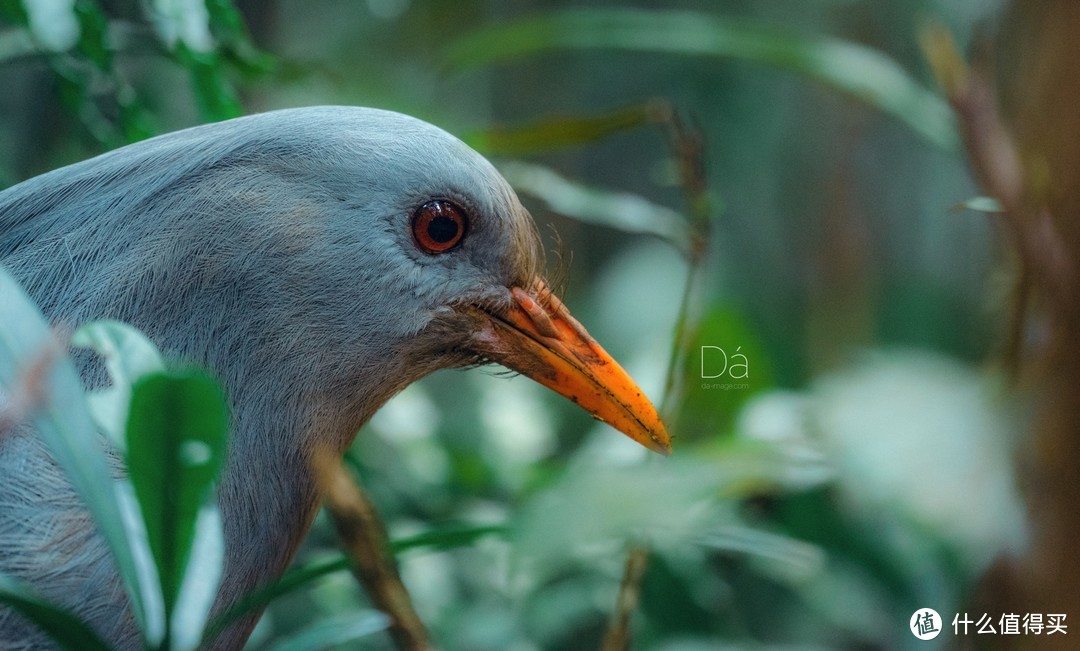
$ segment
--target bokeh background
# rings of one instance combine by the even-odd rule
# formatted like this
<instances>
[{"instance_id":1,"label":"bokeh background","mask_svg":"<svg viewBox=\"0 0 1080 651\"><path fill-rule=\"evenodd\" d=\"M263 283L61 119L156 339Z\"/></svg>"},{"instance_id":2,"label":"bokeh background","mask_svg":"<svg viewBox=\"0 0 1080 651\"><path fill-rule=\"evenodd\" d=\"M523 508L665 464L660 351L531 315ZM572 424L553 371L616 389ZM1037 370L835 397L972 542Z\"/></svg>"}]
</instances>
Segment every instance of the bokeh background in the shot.
<instances>
[{"instance_id":1,"label":"bokeh background","mask_svg":"<svg viewBox=\"0 0 1080 651\"><path fill-rule=\"evenodd\" d=\"M949 34L965 57L996 63L1031 41L1001 39L1022 11L995 0L683 0L671 3L457 0L2 0L0 15L0 187L148 136L236 115L302 105L349 104L393 109L432 121L489 155L517 188L545 235L554 283L573 312L666 411L676 438L674 457L660 460L527 379L475 371L438 373L399 394L361 433L347 458L398 540L413 541L397 558L421 617L445 649L597 649L611 618L629 546L650 549L632 625L635 649L979 647L986 639L951 635L954 613L1066 612L1069 599L1048 603L1017 587L1015 567L1034 554L1019 466L1037 435L1041 375L1023 382L1026 360L1042 359L1040 321L1025 320L1026 356L1009 354L1009 330L1015 315L1017 264L996 212L969 170L960 130L927 62L927 33ZM339 570L277 599L250 643L262 649L315 623L371 607L348 573ZM296 564L316 564L339 555L332 527L320 516ZM907 620L921 606L942 612L946 632L930 643L912 637ZM341 648L388 648L389 640L376 633ZM1004 84L1033 68L995 67ZM1065 3L1029 3L1049 16ZM1027 649L1046 641L1027 635Z\"/></svg>"}]
</instances>

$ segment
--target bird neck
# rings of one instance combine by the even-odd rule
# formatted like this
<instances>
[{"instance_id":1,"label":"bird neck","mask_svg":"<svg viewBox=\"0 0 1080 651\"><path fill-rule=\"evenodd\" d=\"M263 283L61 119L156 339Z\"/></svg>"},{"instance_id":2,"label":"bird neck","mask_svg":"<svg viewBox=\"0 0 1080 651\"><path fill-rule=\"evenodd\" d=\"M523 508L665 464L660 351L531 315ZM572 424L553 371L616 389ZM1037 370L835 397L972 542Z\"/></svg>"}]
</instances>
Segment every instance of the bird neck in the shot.
<instances>
[{"instance_id":1,"label":"bird neck","mask_svg":"<svg viewBox=\"0 0 1080 651\"><path fill-rule=\"evenodd\" d=\"M320 446L327 447L340 456L349 447L363 423L400 388L394 384L361 386L349 403L342 405L339 391L333 399L312 392L309 387L283 383L271 387L255 372L247 381L226 383L231 403L241 407L234 413L230 443L219 492L226 546L224 575L214 611L221 613L253 590L273 582L286 570L318 511L319 498L310 461ZM232 648L227 642L235 639L239 645L247 637L262 611L255 611L226 630L219 640L223 648Z\"/></svg>"}]
</instances>

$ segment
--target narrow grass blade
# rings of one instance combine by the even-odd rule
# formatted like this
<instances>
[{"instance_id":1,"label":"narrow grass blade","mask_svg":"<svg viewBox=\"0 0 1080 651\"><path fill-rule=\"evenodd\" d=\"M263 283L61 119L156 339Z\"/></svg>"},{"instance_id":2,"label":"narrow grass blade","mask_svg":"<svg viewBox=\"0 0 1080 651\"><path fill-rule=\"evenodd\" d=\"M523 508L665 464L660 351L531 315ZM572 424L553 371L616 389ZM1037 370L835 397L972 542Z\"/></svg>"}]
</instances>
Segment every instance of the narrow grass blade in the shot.
<instances>
[{"instance_id":1,"label":"narrow grass blade","mask_svg":"<svg viewBox=\"0 0 1080 651\"><path fill-rule=\"evenodd\" d=\"M363 611L342 616L322 619L299 633L270 647L270 651L318 651L339 646L383 630L389 626L390 618L378 611Z\"/></svg>"},{"instance_id":2,"label":"narrow grass blade","mask_svg":"<svg viewBox=\"0 0 1080 651\"><path fill-rule=\"evenodd\" d=\"M945 100L914 80L897 62L877 50L838 38L798 34L759 24L693 11L659 11L620 9L573 9L553 12L504 25L481 28L455 41L445 53L446 64L459 69L503 62L559 50L614 50L739 59L793 71L855 97L890 114L935 145L952 150L959 143L953 115Z\"/></svg>"}]
</instances>

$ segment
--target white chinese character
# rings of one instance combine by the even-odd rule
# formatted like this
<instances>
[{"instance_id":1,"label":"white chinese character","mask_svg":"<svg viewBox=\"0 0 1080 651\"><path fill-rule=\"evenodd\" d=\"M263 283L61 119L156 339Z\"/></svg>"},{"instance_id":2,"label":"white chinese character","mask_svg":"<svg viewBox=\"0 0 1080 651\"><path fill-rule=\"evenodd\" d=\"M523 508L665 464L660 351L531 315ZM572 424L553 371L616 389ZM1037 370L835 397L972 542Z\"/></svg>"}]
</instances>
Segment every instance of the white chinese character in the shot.
<instances>
[{"instance_id":1,"label":"white chinese character","mask_svg":"<svg viewBox=\"0 0 1080 651\"><path fill-rule=\"evenodd\" d=\"M984 613L977 623L978 628L977 631L978 634L995 634L997 633L988 614Z\"/></svg>"},{"instance_id":2,"label":"white chinese character","mask_svg":"<svg viewBox=\"0 0 1080 651\"><path fill-rule=\"evenodd\" d=\"M958 612L954 617L952 624L954 631L954 635L967 635L969 625L974 623L973 620L969 619L966 611L963 615L963 619L960 619L960 615ZM960 624L963 628L962 634L960 631Z\"/></svg>"},{"instance_id":3,"label":"white chinese character","mask_svg":"<svg viewBox=\"0 0 1080 651\"><path fill-rule=\"evenodd\" d=\"M938 612L930 608L923 608L915 612L912 617L909 626L914 636L921 640L931 640L937 637L941 631L942 620Z\"/></svg>"},{"instance_id":4,"label":"white chinese character","mask_svg":"<svg viewBox=\"0 0 1080 651\"><path fill-rule=\"evenodd\" d=\"M1056 633L1067 634L1067 626L1064 622L1067 614L1047 614L1046 633L1048 635Z\"/></svg>"},{"instance_id":5,"label":"white chinese character","mask_svg":"<svg viewBox=\"0 0 1080 651\"><path fill-rule=\"evenodd\" d=\"M1000 633L1004 635L1020 635L1020 616L1012 613L1009 614L1003 614L999 621Z\"/></svg>"},{"instance_id":6,"label":"white chinese character","mask_svg":"<svg viewBox=\"0 0 1080 651\"><path fill-rule=\"evenodd\" d=\"M1043 615L1040 613L1030 613L1023 616L1023 626L1025 634L1031 634L1038 635L1042 634L1043 628Z\"/></svg>"}]
</instances>

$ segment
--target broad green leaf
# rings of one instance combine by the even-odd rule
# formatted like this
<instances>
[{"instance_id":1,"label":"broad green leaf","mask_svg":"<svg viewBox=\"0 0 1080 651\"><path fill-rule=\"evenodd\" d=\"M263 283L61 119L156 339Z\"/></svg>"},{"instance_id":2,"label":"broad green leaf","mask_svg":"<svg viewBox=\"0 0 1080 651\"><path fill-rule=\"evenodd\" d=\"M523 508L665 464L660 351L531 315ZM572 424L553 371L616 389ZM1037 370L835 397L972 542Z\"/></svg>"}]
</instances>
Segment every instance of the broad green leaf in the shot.
<instances>
[{"instance_id":1,"label":"broad green leaf","mask_svg":"<svg viewBox=\"0 0 1080 651\"><path fill-rule=\"evenodd\" d=\"M81 620L65 610L51 604L37 596L26 586L6 575L0 574L0 602L14 609L51 637L60 648L72 651L109 651L110 647L91 629Z\"/></svg>"},{"instance_id":2,"label":"broad green leaf","mask_svg":"<svg viewBox=\"0 0 1080 651\"><path fill-rule=\"evenodd\" d=\"M637 195L597 189L566 179L547 167L516 161L508 161L499 165L500 172L519 193L540 199L552 211L585 223L601 225L627 232L649 234L660 237L685 252L689 249L690 236L687 222L678 212L651 202Z\"/></svg>"},{"instance_id":3,"label":"broad green leaf","mask_svg":"<svg viewBox=\"0 0 1080 651\"><path fill-rule=\"evenodd\" d=\"M602 49L741 59L793 71L853 96L892 115L937 146L952 149L958 144L953 114L944 100L914 80L897 62L878 51L859 44L827 36L809 36L702 12L653 10L621 9L572 9L549 13L508 24L481 28L454 42L446 53L446 61L455 68L485 65L558 50Z\"/></svg>"},{"instance_id":4,"label":"broad green leaf","mask_svg":"<svg viewBox=\"0 0 1080 651\"><path fill-rule=\"evenodd\" d=\"M386 629L390 623L389 617L381 612L368 610L335 617L324 618L293 636L271 646L270 651L317 651L345 644Z\"/></svg>"},{"instance_id":5,"label":"broad green leaf","mask_svg":"<svg viewBox=\"0 0 1080 651\"><path fill-rule=\"evenodd\" d=\"M29 20L24 7L22 0L0 0L0 17L9 23L23 27L27 26Z\"/></svg>"},{"instance_id":6,"label":"broad green leaf","mask_svg":"<svg viewBox=\"0 0 1080 651\"><path fill-rule=\"evenodd\" d=\"M110 376L111 387L88 393L87 400L91 413L99 427L110 436L120 451L126 447L124 436L130 404L132 387L137 380L149 374L163 371L165 367L159 351L141 332L126 324L116 321L96 321L85 324L76 330L72 337L72 346L94 350L102 359Z\"/></svg>"},{"instance_id":7,"label":"broad green leaf","mask_svg":"<svg viewBox=\"0 0 1080 651\"><path fill-rule=\"evenodd\" d=\"M571 559L599 562L622 549L626 540L645 540L659 553L683 554L686 547L700 543L719 531L737 531L729 527L740 524L735 505L745 498L780 489L819 484L829 478L818 469L816 478L809 482L806 471L823 463L819 457L801 458L780 454L767 443L715 436L708 444L697 448L680 448L682 453L666 460L629 466L598 466L593 463L573 465L542 490L533 493L516 513L512 539L515 554L540 576L559 573Z\"/></svg>"},{"instance_id":8,"label":"broad green leaf","mask_svg":"<svg viewBox=\"0 0 1080 651\"><path fill-rule=\"evenodd\" d=\"M702 315L689 340L688 356L682 371L687 390L680 406L680 424L695 436L710 437L728 430L734 418L748 399L776 385L776 373L772 351L742 309L734 305L722 304L713 306Z\"/></svg>"},{"instance_id":9,"label":"broad green leaf","mask_svg":"<svg viewBox=\"0 0 1080 651\"><path fill-rule=\"evenodd\" d=\"M130 415L127 428L127 456L129 473L146 527L150 547L160 578L167 618L172 616L193 543L197 514L212 494L212 486L220 470L225 450L228 423L225 399L217 383L202 372L189 370L148 375L136 382L132 393Z\"/></svg>"},{"instance_id":10,"label":"broad green leaf","mask_svg":"<svg viewBox=\"0 0 1080 651\"><path fill-rule=\"evenodd\" d=\"M194 540L190 556L198 562L188 562L171 619L172 645L173 651L185 651L196 649L200 643L219 587L224 565L224 536L220 512L216 500L209 500L200 510L196 519Z\"/></svg>"},{"instance_id":11,"label":"broad green leaf","mask_svg":"<svg viewBox=\"0 0 1080 651\"><path fill-rule=\"evenodd\" d=\"M0 386L10 394L35 374L39 374L43 385L41 401L33 415L33 424L84 503L116 559L118 568L132 602L135 617L150 643L156 643L164 633L163 620L152 599L159 587L145 580L145 574L138 572L134 550L140 542L129 537L102 447L102 442L94 427L84 401L82 384L70 361L57 351L46 323L30 299L7 272L0 267L0 303L4 308L0 315ZM50 354L57 356L54 360L47 359Z\"/></svg>"}]
</instances>

